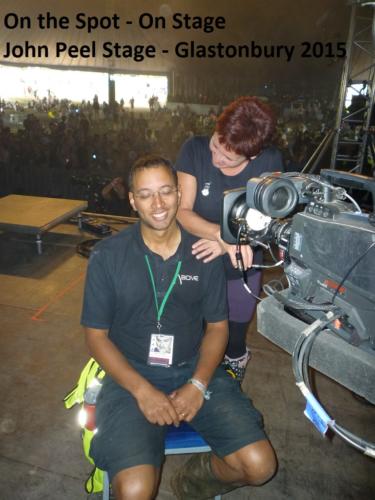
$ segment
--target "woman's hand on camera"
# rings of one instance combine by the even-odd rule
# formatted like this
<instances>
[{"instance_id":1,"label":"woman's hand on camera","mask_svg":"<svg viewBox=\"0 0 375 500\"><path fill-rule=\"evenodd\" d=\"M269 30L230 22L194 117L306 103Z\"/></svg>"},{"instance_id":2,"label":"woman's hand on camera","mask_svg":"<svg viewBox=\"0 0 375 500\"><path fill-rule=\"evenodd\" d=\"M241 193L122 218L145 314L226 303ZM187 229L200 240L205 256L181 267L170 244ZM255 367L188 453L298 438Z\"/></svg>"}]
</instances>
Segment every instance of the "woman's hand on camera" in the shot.
<instances>
[{"instance_id":1,"label":"woman's hand on camera","mask_svg":"<svg viewBox=\"0 0 375 500\"><path fill-rule=\"evenodd\" d=\"M251 268L253 259L253 253L251 247L248 245L241 245L241 249L242 259L244 267L244 270ZM231 245L224 243L227 252L231 260L233 267L238 268L238 264L236 256L236 245Z\"/></svg>"},{"instance_id":2,"label":"woman's hand on camera","mask_svg":"<svg viewBox=\"0 0 375 500\"><path fill-rule=\"evenodd\" d=\"M217 257L226 253L229 255L233 267L238 268L238 263L236 257L236 245L231 245L226 243L218 236L218 240L200 239L192 245L192 253L197 259L201 260L205 263L212 261ZM251 247L248 245L241 245L241 251L244 269L248 269L251 267L253 259L253 253Z\"/></svg>"},{"instance_id":3,"label":"woman's hand on camera","mask_svg":"<svg viewBox=\"0 0 375 500\"><path fill-rule=\"evenodd\" d=\"M236 252L237 248L236 245L231 245L225 242L221 238L219 233L217 236L217 240L223 251L222 253L228 253L232 264L234 268L238 268L238 264L236 256ZM253 251L249 245L241 245L241 251L242 259L244 267L244 270L248 269L252 266L253 258Z\"/></svg>"}]
</instances>

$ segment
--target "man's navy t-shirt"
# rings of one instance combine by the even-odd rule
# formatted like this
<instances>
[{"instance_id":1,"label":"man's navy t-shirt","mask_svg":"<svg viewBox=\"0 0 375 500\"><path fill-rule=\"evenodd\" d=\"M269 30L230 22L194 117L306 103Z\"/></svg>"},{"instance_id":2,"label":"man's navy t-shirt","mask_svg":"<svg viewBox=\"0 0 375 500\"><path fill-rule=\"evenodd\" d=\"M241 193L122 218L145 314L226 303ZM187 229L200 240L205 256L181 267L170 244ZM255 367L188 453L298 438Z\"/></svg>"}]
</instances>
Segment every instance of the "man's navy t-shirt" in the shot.
<instances>
[{"instance_id":1,"label":"man's navy t-shirt","mask_svg":"<svg viewBox=\"0 0 375 500\"><path fill-rule=\"evenodd\" d=\"M174 336L174 346L173 365L189 360L198 353L204 331L204 322L216 322L227 319L227 303L224 271L220 259L206 265L191 255L191 246L197 239L181 228L181 242L175 255L164 261L161 256L154 253L143 243L139 222L116 235L105 240L96 245L90 257L85 288L83 308L81 322L86 327L109 330L109 337L127 358L147 363L151 334L157 333L157 318L154 294L145 258L147 254L151 266L160 305L174 275L178 261L181 260L182 264L176 283L166 303L161 320L162 327L160 333Z\"/></svg>"}]
</instances>

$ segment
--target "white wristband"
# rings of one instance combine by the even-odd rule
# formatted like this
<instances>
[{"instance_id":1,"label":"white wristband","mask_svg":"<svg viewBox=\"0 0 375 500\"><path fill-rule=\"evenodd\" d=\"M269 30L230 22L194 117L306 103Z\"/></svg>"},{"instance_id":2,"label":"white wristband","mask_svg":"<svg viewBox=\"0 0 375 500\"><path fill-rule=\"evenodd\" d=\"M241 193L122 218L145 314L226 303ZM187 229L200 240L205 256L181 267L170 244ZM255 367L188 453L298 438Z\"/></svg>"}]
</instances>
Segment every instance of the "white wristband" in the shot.
<instances>
[{"instance_id":1,"label":"white wristband","mask_svg":"<svg viewBox=\"0 0 375 500\"><path fill-rule=\"evenodd\" d=\"M198 380L194 378L192 378L188 380L188 383L190 383L196 387L202 394L205 400L209 400L211 396L212 392L213 391L209 391L205 385L201 382Z\"/></svg>"}]
</instances>

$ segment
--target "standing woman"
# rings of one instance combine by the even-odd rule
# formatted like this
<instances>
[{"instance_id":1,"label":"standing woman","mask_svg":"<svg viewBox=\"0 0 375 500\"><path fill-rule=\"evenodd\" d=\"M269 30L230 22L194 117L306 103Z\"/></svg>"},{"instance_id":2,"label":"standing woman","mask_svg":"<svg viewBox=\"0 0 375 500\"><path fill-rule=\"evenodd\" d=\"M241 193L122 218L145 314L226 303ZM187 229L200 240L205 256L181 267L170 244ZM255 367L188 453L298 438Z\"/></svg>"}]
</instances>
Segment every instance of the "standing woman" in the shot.
<instances>
[{"instance_id":1,"label":"standing woman","mask_svg":"<svg viewBox=\"0 0 375 500\"><path fill-rule=\"evenodd\" d=\"M276 120L270 106L255 97L240 97L226 107L218 119L213 137L196 136L186 141L179 152L175 167L177 171L182 194L178 218L183 227L200 238L192 247L192 253L205 263L223 255L226 272L229 308L229 341L225 357L225 362L239 380L243 380L246 367L251 355L246 345L246 335L249 324L256 310L256 299L245 290L235 257L236 246L225 243L220 236L220 219L223 191L244 187L250 178L259 176L263 173L283 170L281 153L270 145L275 129ZM241 247L244 263L248 277L248 285L255 295L259 296L261 285L261 272L250 266L262 263L262 253L260 249L253 250L247 245Z\"/></svg>"}]
</instances>

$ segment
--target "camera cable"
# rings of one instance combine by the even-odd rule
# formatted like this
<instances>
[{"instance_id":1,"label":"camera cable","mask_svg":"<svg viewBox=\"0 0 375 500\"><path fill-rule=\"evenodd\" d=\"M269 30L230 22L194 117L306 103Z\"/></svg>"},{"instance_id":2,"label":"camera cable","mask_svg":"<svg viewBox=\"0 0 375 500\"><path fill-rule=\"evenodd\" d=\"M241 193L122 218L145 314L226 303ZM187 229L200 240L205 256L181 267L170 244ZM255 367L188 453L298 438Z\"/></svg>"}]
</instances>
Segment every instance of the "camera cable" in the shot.
<instances>
[{"instance_id":1,"label":"camera cable","mask_svg":"<svg viewBox=\"0 0 375 500\"><path fill-rule=\"evenodd\" d=\"M236 244L236 254L235 254L238 267L241 272L242 276L243 285L246 291L251 295L257 300L261 301L263 299L258 296L252 291L248 285L247 271L244 265L243 258L241 250L240 237L241 239L241 233L246 230L245 224L241 224L238 229L237 233ZM272 267L276 267L276 265L267 266L255 265L251 266L254 268ZM281 265L282 261L280 261L277 265Z\"/></svg>"},{"instance_id":2,"label":"camera cable","mask_svg":"<svg viewBox=\"0 0 375 500\"><path fill-rule=\"evenodd\" d=\"M246 286L248 281L247 278L247 271L245 268L242 254L241 250L241 246L240 242L241 234L246 228L244 224L240 224L238 228L236 242L236 251L235 255L238 268L239 271L241 272L243 281Z\"/></svg>"},{"instance_id":3,"label":"camera cable","mask_svg":"<svg viewBox=\"0 0 375 500\"><path fill-rule=\"evenodd\" d=\"M339 425L329 416L314 395L310 385L308 372L309 368L309 359L313 343L320 332L331 322L340 317L337 312L329 311L324 318L317 319L313 324L307 326L303 331L298 339L292 354L292 363L293 371L297 386L300 390L307 401L307 407L305 411L306 416L314 423L320 431L324 434L328 428L349 444L366 455L375 458L375 444L367 441L357 436L350 431Z\"/></svg>"}]
</instances>

